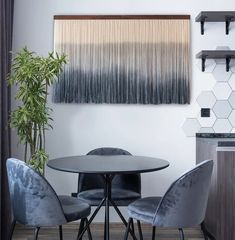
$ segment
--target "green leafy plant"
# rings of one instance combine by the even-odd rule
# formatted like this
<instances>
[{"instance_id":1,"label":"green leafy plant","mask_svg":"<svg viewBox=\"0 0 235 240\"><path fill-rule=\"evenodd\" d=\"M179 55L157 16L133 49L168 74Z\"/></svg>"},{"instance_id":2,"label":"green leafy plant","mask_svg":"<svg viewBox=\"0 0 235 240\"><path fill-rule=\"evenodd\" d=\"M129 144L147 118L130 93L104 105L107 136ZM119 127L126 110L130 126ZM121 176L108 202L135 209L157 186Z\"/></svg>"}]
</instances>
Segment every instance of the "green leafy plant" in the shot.
<instances>
[{"instance_id":1,"label":"green leafy plant","mask_svg":"<svg viewBox=\"0 0 235 240\"><path fill-rule=\"evenodd\" d=\"M12 111L10 123L12 128L16 129L20 143L25 144L25 149L24 160L34 168L41 173L44 174L44 170L45 164L48 159L48 155L45 150L45 131L52 128L50 122L54 120L49 116L52 110L47 106L48 88L56 81L57 77L62 70L63 65L66 63L66 56L52 53L49 53L47 57L38 56L33 52L31 52L25 47L18 53L15 56L12 63L12 70L9 76L9 84L12 85L17 84L17 90L15 99L21 102L21 105L17 107L14 111Z\"/></svg>"}]
</instances>

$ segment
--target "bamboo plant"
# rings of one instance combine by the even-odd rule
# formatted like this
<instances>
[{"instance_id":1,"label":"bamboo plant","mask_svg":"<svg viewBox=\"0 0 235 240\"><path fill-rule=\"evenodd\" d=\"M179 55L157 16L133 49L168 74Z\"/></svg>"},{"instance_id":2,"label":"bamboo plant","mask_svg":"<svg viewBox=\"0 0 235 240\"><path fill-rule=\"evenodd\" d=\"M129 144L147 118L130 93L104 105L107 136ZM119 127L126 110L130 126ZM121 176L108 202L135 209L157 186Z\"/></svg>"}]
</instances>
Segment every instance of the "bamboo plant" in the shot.
<instances>
[{"instance_id":1,"label":"bamboo plant","mask_svg":"<svg viewBox=\"0 0 235 240\"><path fill-rule=\"evenodd\" d=\"M33 52L31 52L25 47L18 53L15 56L12 63L12 70L9 76L9 84L12 85L17 84L17 90L15 98L20 104L11 114L10 124L12 128L16 129L20 144L21 143L25 145L24 155L24 160L35 169L44 175L44 170L45 164L48 159L48 154L46 153L45 146L46 141L45 136L45 131L52 128L51 122L54 120L49 116L52 110L47 105L48 89L56 80L61 71L63 66L66 62L66 56L52 53L49 53L47 57L42 57L37 55Z\"/></svg>"}]
</instances>

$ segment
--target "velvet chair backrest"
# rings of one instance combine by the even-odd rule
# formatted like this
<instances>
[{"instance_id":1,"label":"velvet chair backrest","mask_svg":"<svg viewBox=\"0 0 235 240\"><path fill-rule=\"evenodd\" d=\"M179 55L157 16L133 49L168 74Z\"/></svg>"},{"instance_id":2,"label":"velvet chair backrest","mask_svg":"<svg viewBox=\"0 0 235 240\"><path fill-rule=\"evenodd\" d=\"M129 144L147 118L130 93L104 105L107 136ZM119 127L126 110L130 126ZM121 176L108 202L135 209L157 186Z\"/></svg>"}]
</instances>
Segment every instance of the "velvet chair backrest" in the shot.
<instances>
[{"instance_id":1,"label":"velvet chair backrest","mask_svg":"<svg viewBox=\"0 0 235 240\"><path fill-rule=\"evenodd\" d=\"M176 227L181 228L190 227L201 224L205 217L210 186L211 178L213 167L213 160L207 160L198 165L194 168L184 174L171 185L162 199L157 209L153 224L157 226L164 227Z\"/></svg>"},{"instance_id":2,"label":"velvet chair backrest","mask_svg":"<svg viewBox=\"0 0 235 240\"><path fill-rule=\"evenodd\" d=\"M127 190L131 190L138 193L141 193L141 179L140 174L126 174L124 175L116 175L113 180L112 183L112 187L114 188L118 188ZM78 188L78 192L94 189L97 189L104 188L104 180L101 175L93 174L79 174ZM106 147L107 148L98 148L91 151L86 155L101 155L105 156L110 155L132 155L127 151L122 149Z\"/></svg>"},{"instance_id":3,"label":"velvet chair backrest","mask_svg":"<svg viewBox=\"0 0 235 240\"><path fill-rule=\"evenodd\" d=\"M7 171L9 187L11 203L14 219L18 222L22 224L31 226L36 227L61 225L67 222L65 218L63 210L59 200L55 192L45 178L27 165L22 161L15 159L11 158L7 160Z\"/></svg>"}]
</instances>

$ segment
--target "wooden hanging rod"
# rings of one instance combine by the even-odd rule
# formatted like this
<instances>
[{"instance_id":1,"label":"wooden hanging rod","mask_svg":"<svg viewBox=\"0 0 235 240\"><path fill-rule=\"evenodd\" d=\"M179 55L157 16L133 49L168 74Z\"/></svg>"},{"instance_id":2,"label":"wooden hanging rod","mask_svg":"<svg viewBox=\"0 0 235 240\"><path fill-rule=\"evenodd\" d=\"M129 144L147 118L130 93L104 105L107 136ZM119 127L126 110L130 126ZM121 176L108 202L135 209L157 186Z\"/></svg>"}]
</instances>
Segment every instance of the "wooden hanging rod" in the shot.
<instances>
[{"instance_id":1,"label":"wooden hanging rod","mask_svg":"<svg viewBox=\"0 0 235 240\"><path fill-rule=\"evenodd\" d=\"M96 19L104 20L111 19L124 19L122 20L129 19L161 19L165 20L178 19L190 19L190 15L54 15L54 19L57 20L73 20L80 19L78 20Z\"/></svg>"}]
</instances>

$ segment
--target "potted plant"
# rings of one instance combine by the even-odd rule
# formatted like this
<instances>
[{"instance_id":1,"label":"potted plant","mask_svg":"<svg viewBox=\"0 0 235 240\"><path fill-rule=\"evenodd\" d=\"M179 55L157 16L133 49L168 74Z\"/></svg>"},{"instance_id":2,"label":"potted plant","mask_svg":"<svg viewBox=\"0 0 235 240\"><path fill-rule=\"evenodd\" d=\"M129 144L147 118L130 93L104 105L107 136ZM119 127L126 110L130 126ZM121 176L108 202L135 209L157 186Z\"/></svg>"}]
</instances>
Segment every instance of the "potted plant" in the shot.
<instances>
[{"instance_id":1,"label":"potted plant","mask_svg":"<svg viewBox=\"0 0 235 240\"><path fill-rule=\"evenodd\" d=\"M9 85L17 84L17 90L15 97L15 99L22 103L11 114L10 124L12 128L16 129L19 140L25 146L24 155L24 160L35 169L44 175L44 170L45 164L48 159L48 155L45 150L45 131L53 127L49 123L53 120L50 116L51 109L47 106L48 88L56 81L57 77L62 70L63 65L66 63L66 56L64 55L59 56L58 54L50 53L45 57L37 56L34 52L30 52L25 46L19 53L17 53L12 63L12 70L9 76Z\"/></svg>"}]
</instances>

